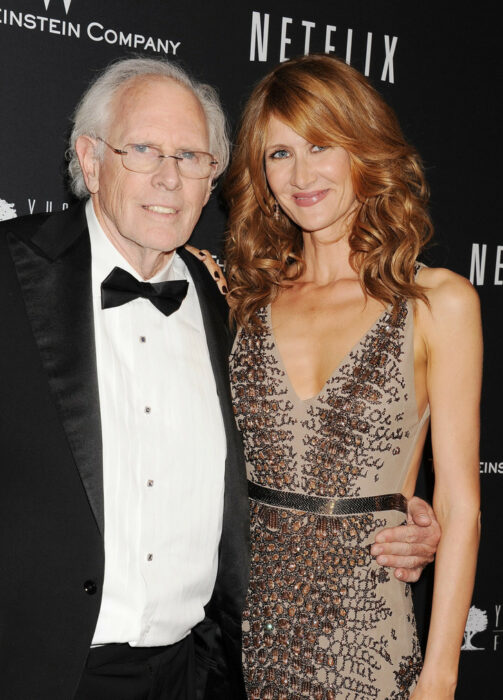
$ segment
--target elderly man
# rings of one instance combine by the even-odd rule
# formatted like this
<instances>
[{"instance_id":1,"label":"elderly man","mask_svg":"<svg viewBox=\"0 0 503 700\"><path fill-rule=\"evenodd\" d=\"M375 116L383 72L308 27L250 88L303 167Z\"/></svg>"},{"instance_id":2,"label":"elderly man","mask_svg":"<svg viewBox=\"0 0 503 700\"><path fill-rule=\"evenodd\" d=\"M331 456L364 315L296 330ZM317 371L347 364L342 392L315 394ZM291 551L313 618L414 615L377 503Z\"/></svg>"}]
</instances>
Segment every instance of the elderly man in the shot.
<instances>
[{"instance_id":1,"label":"elderly man","mask_svg":"<svg viewBox=\"0 0 503 700\"><path fill-rule=\"evenodd\" d=\"M165 61L127 59L110 66L88 90L77 108L71 144L70 170L76 195L88 200L64 212L4 222L0 239L2 415L0 437L3 457L2 484L0 655L0 697L4 700L135 700L141 698L179 700L205 696L238 700L245 697L240 666L240 615L247 584L247 492L241 449L232 414L226 366L230 340L224 298L204 265L183 248L209 198L213 181L226 165L228 151L224 117L214 92ZM412 580L431 555L438 537L434 526L389 532L388 540L422 539L414 548L398 543L380 545L389 565L407 565L399 574ZM419 503L417 524L428 525L431 510ZM394 559L393 553L418 556Z\"/></svg>"}]
</instances>

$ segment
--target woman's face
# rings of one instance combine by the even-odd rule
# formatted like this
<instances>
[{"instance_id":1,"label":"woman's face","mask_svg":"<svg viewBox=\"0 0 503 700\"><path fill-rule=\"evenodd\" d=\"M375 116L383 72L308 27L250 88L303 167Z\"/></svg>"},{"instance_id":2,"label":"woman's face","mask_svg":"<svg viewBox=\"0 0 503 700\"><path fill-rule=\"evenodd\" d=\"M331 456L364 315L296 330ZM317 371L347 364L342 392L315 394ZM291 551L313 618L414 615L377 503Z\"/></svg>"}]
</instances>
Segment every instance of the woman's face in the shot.
<instances>
[{"instance_id":1,"label":"woman's face","mask_svg":"<svg viewBox=\"0 0 503 700\"><path fill-rule=\"evenodd\" d=\"M284 213L306 233L319 234L325 240L338 239L348 231L349 215L356 209L356 199L352 184L349 155L344 148L337 146L328 147L310 143L279 119L272 115L269 121L266 132L265 165L266 176L271 190Z\"/></svg>"}]
</instances>

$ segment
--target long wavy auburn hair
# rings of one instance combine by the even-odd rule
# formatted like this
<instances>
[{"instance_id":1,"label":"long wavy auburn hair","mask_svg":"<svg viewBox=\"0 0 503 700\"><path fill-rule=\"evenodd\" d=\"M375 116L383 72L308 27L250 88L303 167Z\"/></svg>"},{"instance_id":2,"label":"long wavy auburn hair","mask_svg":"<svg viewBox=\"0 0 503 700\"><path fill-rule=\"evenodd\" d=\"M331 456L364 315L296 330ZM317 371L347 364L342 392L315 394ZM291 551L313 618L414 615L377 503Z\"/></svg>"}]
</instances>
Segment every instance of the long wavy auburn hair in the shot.
<instances>
[{"instance_id":1,"label":"long wavy auburn hair","mask_svg":"<svg viewBox=\"0 0 503 700\"><path fill-rule=\"evenodd\" d=\"M427 209L429 193L419 155L405 140L394 112L359 72L332 56L309 55L280 64L255 87L244 110L230 169L223 190L230 209L225 255L231 318L237 325L247 328L258 325L257 310L274 299L281 287L299 277L304 269L302 232L284 213L274 216L275 201L266 179L264 159L268 121L274 115L310 143L320 146L341 146L349 153L352 182L358 205L349 233L350 263L359 276L364 293L397 310L400 299L406 298L427 300L423 288L415 282L415 265L419 253L432 234L432 225Z\"/></svg>"}]
</instances>

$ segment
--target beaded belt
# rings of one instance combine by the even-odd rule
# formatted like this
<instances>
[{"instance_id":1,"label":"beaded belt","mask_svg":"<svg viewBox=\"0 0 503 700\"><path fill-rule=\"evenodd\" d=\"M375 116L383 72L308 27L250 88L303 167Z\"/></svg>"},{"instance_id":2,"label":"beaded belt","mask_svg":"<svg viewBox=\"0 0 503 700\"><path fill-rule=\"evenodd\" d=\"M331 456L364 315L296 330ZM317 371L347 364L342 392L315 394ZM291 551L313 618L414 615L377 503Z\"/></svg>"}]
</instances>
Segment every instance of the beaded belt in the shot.
<instances>
[{"instance_id":1,"label":"beaded belt","mask_svg":"<svg viewBox=\"0 0 503 700\"><path fill-rule=\"evenodd\" d=\"M248 481L248 494L249 498L267 505L326 515L347 515L377 511L396 510L407 513L407 499L400 493L366 497L341 498L335 499L273 489Z\"/></svg>"}]
</instances>

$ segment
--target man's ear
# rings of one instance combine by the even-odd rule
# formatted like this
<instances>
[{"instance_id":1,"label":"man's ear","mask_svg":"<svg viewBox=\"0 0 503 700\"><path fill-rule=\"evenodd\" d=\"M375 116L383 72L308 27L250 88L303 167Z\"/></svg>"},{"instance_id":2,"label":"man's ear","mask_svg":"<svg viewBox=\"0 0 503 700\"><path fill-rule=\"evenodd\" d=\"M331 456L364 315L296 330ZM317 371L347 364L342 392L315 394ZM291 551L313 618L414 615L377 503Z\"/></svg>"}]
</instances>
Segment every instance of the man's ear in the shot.
<instances>
[{"instance_id":1,"label":"man's ear","mask_svg":"<svg viewBox=\"0 0 503 700\"><path fill-rule=\"evenodd\" d=\"M208 178L208 183L207 190L205 194L205 198L204 200L203 207L206 205L210 197L213 187L213 182L212 178Z\"/></svg>"},{"instance_id":2,"label":"man's ear","mask_svg":"<svg viewBox=\"0 0 503 700\"><path fill-rule=\"evenodd\" d=\"M76 139L75 148L87 188L91 194L96 194L99 189L99 183L100 161L96 153L97 147L95 140L86 135L81 135Z\"/></svg>"}]
</instances>

